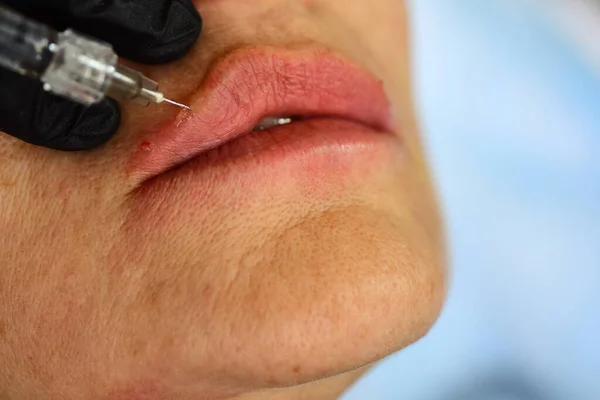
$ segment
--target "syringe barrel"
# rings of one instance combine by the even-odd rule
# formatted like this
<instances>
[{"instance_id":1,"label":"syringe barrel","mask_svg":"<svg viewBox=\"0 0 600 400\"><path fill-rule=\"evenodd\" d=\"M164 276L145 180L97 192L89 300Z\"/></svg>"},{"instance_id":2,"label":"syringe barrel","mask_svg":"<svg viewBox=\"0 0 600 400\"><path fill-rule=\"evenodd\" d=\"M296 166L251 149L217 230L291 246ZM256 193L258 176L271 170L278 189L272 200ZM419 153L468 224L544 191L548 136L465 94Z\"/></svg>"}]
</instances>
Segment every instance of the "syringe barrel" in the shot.
<instances>
[{"instance_id":1,"label":"syringe barrel","mask_svg":"<svg viewBox=\"0 0 600 400\"><path fill-rule=\"evenodd\" d=\"M88 38L71 30L59 33L43 24L34 21L4 6L0 6L0 66L24 75L40 79L44 84L45 89L55 94L66 97L86 105L90 105L103 100L110 87L112 78L118 63L118 57L109 44Z\"/></svg>"},{"instance_id":2,"label":"syringe barrel","mask_svg":"<svg viewBox=\"0 0 600 400\"><path fill-rule=\"evenodd\" d=\"M42 81L46 90L86 105L91 105L102 101L107 95L120 100L130 100L144 106L153 103L159 104L165 98L158 90L158 84L135 70L119 65L118 57L110 44L90 38L71 30L59 33L44 25L28 19L20 14L0 5L0 66L24 75L36 78Z\"/></svg>"},{"instance_id":3,"label":"syringe barrel","mask_svg":"<svg viewBox=\"0 0 600 400\"><path fill-rule=\"evenodd\" d=\"M39 77L47 69L52 57L49 47L56 39L56 32L47 26L29 20L17 13L0 4L0 66L26 76Z\"/></svg>"}]
</instances>

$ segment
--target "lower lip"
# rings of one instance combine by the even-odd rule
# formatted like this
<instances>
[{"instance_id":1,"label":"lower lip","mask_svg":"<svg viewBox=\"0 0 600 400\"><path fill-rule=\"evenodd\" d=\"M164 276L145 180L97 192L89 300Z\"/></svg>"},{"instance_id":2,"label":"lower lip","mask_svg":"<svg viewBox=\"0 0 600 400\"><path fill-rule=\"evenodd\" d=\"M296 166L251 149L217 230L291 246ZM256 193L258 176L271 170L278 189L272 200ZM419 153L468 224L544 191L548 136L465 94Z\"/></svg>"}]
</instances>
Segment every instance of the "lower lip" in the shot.
<instances>
[{"instance_id":1,"label":"lower lip","mask_svg":"<svg viewBox=\"0 0 600 400\"><path fill-rule=\"evenodd\" d=\"M329 183L338 185L349 179L369 179L391 163L398 157L401 146L400 140L394 134L377 131L361 123L335 118L314 118L276 127L263 131L256 131L238 138L226 144L202 154L191 160L144 183L138 190L138 195L156 197L168 196L164 191L187 190L195 193L195 199L209 197L218 184L219 189L231 183L238 189L253 191L298 182L305 186L308 181L315 191L327 189ZM182 188L174 187L173 181L184 183Z\"/></svg>"}]
</instances>

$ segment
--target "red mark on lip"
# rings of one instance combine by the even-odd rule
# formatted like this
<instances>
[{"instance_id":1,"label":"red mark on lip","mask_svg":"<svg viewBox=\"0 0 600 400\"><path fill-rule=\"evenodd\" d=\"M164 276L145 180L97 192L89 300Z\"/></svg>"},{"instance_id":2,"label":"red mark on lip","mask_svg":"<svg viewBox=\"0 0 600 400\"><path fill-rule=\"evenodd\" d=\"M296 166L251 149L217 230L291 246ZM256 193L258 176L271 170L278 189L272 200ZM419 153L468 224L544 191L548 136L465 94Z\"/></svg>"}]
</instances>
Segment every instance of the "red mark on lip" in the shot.
<instances>
[{"instance_id":1,"label":"red mark on lip","mask_svg":"<svg viewBox=\"0 0 600 400\"><path fill-rule=\"evenodd\" d=\"M144 152L150 152L152 149L151 143L147 141L144 141L141 145L140 149Z\"/></svg>"}]
</instances>

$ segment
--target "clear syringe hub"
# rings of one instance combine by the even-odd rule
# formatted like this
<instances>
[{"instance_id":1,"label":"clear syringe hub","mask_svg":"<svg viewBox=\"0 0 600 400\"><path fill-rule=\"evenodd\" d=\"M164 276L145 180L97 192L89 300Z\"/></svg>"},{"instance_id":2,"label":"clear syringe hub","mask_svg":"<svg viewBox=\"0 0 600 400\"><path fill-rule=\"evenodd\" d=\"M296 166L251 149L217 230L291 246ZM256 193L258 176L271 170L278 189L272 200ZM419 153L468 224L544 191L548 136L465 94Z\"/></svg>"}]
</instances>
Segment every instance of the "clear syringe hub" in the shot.
<instances>
[{"instance_id":1,"label":"clear syringe hub","mask_svg":"<svg viewBox=\"0 0 600 400\"><path fill-rule=\"evenodd\" d=\"M145 106L151 103L160 103L164 99L161 93L157 91L158 84L134 70L118 64L118 57L109 44L90 39L70 29L57 35L57 42L50 45L50 50L53 54L52 60L41 78L46 88L54 93L78 100L86 104L93 104L102 100L106 95L121 100L131 100Z\"/></svg>"}]
</instances>

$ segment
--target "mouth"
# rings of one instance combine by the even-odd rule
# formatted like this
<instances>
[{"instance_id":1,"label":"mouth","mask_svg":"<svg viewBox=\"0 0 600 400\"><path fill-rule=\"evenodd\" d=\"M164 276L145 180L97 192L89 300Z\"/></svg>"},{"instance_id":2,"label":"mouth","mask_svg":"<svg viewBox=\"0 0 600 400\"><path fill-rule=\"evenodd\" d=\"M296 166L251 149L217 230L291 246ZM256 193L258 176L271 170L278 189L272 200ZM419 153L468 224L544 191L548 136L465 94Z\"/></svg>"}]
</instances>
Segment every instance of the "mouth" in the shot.
<instances>
[{"instance_id":1,"label":"mouth","mask_svg":"<svg viewBox=\"0 0 600 400\"><path fill-rule=\"evenodd\" d=\"M279 48L262 47L238 49L229 54L213 66L198 90L188 101L193 111L182 111L172 120L145 136L130 162L129 171L135 181L142 183L179 167L187 162L246 136L264 131L275 132L284 131L287 126L291 128L301 122L337 120L359 124L373 131L390 133L394 130L390 106L381 81L376 80L370 73L330 51L310 49L300 50L284 50Z\"/></svg>"},{"instance_id":2,"label":"mouth","mask_svg":"<svg viewBox=\"0 0 600 400\"><path fill-rule=\"evenodd\" d=\"M254 127L253 131L262 131L274 128L274 127L279 126L287 125L297 120L297 117L265 117Z\"/></svg>"}]
</instances>

